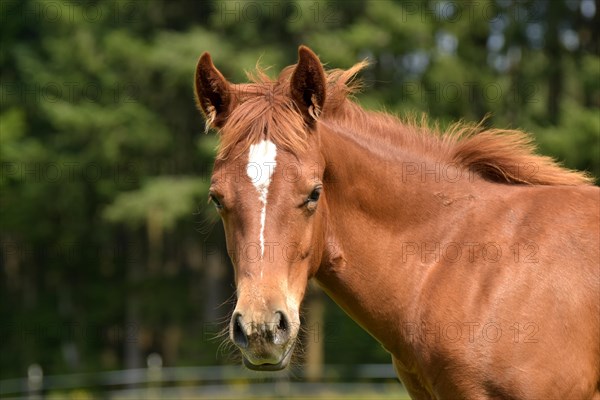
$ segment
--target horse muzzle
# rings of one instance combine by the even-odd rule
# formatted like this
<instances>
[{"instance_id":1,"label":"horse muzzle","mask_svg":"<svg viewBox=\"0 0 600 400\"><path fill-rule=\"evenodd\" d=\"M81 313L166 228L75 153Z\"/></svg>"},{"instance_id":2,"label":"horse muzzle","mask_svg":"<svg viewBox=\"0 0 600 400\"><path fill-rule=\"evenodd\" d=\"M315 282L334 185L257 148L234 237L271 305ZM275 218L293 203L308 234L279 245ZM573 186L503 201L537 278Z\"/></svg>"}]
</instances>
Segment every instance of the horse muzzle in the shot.
<instances>
[{"instance_id":1,"label":"horse muzzle","mask_svg":"<svg viewBox=\"0 0 600 400\"><path fill-rule=\"evenodd\" d=\"M267 321L263 318L261 322L257 322L257 318L252 318L236 311L231 319L230 330L230 337L234 344L241 350L245 366L250 369L264 371L275 371L283 369L288 365L292 355L298 327L293 325L283 311L275 311Z\"/></svg>"}]
</instances>

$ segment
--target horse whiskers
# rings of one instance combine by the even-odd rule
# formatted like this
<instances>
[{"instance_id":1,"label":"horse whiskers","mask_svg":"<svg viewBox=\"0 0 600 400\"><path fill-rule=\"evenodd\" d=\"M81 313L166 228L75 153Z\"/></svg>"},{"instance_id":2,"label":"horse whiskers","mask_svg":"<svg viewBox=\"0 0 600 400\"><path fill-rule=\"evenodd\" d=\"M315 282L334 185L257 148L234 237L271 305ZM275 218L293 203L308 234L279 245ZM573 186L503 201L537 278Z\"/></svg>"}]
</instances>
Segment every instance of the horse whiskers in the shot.
<instances>
[{"instance_id":1,"label":"horse whiskers","mask_svg":"<svg viewBox=\"0 0 600 400\"><path fill-rule=\"evenodd\" d=\"M211 339L216 340L220 340L220 343L218 347L216 352L218 358L221 354L226 359L232 362L237 363L241 362L241 355L234 343L230 340L229 335L229 324L224 324L220 331ZM229 320L230 316L225 319Z\"/></svg>"},{"instance_id":2,"label":"horse whiskers","mask_svg":"<svg viewBox=\"0 0 600 400\"><path fill-rule=\"evenodd\" d=\"M231 309L235 308L235 304L237 299L236 296L236 292L233 292L228 298L218 305L217 305L216 309L220 309L222 307L226 305L232 305ZM225 319L226 318L231 318L232 312L230 312L226 317L222 317Z\"/></svg>"},{"instance_id":3,"label":"horse whiskers","mask_svg":"<svg viewBox=\"0 0 600 400\"><path fill-rule=\"evenodd\" d=\"M207 236L210 234L216 225L218 218L217 216L208 216L201 211L197 211L193 214L196 216L200 216L200 219L195 222L196 227L195 230L202 235Z\"/></svg>"},{"instance_id":4,"label":"horse whiskers","mask_svg":"<svg viewBox=\"0 0 600 400\"><path fill-rule=\"evenodd\" d=\"M238 364L242 362L241 354L233 344L232 342L227 339L222 341L217 350L217 357L221 357L231 363Z\"/></svg>"}]
</instances>

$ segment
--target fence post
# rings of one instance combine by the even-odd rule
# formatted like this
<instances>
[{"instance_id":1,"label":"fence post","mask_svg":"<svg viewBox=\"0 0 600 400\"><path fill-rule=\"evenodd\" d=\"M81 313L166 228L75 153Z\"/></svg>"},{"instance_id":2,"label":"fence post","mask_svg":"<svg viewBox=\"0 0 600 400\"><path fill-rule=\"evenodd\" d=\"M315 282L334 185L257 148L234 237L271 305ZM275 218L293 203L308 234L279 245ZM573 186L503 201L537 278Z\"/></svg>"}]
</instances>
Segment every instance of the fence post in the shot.
<instances>
[{"instance_id":1,"label":"fence post","mask_svg":"<svg viewBox=\"0 0 600 400\"><path fill-rule=\"evenodd\" d=\"M161 399L162 375L162 369L163 361L161 355L157 353L152 353L148 355L146 360L147 368L147 379L148 385L146 398L148 399L152 398Z\"/></svg>"},{"instance_id":2,"label":"fence post","mask_svg":"<svg viewBox=\"0 0 600 400\"><path fill-rule=\"evenodd\" d=\"M27 372L28 377L27 382L28 400L39 400L42 398L43 380L43 370L39 364L32 364L28 367Z\"/></svg>"}]
</instances>

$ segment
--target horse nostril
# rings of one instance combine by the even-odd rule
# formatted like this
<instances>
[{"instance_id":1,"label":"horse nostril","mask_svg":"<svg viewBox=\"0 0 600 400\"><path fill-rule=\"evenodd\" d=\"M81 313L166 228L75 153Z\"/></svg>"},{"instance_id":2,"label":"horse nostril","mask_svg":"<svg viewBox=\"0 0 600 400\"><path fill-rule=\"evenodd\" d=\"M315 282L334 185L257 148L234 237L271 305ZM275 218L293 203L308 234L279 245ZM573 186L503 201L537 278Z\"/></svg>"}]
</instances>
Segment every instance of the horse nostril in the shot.
<instances>
[{"instance_id":1,"label":"horse nostril","mask_svg":"<svg viewBox=\"0 0 600 400\"><path fill-rule=\"evenodd\" d=\"M243 324L242 317L240 313L236 313L232 318L232 333L233 341L238 347L242 348L246 348L248 345L248 337L244 329Z\"/></svg>"},{"instance_id":2,"label":"horse nostril","mask_svg":"<svg viewBox=\"0 0 600 400\"><path fill-rule=\"evenodd\" d=\"M290 326L289 321L284 312L278 311L276 314L278 318L278 322L276 328L274 338L274 344L281 344L286 343L290 336Z\"/></svg>"},{"instance_id":3,"label":"horse nostril","mask_svg":"<svg viewBox=\"0 0 600 400\"><path fill-rule=\"evenodd\" d=\"M287 318L285 314L282 312L278 311L277 314L278 314L280 318L279 320L278 329L284 331L288 331L289 327L289 323Z\"/></svg>"}]
</instances>

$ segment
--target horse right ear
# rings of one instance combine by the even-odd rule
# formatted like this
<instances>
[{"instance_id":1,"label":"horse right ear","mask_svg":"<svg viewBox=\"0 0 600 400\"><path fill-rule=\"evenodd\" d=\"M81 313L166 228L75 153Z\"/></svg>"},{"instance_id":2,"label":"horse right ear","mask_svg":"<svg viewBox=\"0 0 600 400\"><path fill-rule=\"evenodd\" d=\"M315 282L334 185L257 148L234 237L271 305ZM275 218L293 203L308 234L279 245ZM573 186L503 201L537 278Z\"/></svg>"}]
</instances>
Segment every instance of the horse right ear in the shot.
<instances>
[{"instance_id":1,"label":"horse right ear","mask_svg":"<svg viewBox=\"0 0 600 400\"><path fill-rule=\"evenodd\" d=\"M229 114L231 105L231 86L223 76L216 68L213 63L209 53L205 52L201 56L198 61L195 72L195 92L196 102L199 108L203 113L206 119L206 128L219 128L223 126Z\"/></svg>"}]
</instances>

